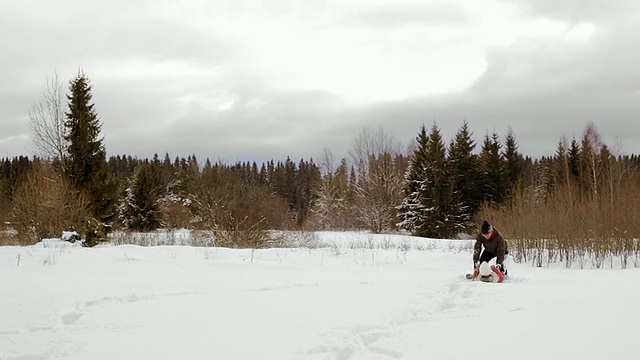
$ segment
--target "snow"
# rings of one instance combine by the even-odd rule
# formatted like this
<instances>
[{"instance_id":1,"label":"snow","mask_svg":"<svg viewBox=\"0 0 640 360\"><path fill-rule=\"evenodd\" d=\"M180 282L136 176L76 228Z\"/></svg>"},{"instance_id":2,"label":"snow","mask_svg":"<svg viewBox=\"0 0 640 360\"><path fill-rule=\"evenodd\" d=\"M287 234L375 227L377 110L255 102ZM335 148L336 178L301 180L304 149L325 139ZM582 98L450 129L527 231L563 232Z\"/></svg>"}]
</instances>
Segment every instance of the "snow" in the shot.
<instances>
[{"instance_id":1,"label":"snow","mask_svg":"<svg viewBox=\"0 0 640 360\"><path fill-rule=\"evenodd\" d=\"M315 249L302 248L253 250L175 246L144 247L127 245L87 248L51 239L29 247L0 247L0 360L79 359L334 359L338 360L381 359L635 359L640 358L635 330L640 322L640 269L567 269L562 266L541 268L508 262L510 278L503 285L464 280L464 273L472 266L470 240L428 240L397 236L326 232L317 234L323 243L332 245Z\"/></svg>"}]
</instances>

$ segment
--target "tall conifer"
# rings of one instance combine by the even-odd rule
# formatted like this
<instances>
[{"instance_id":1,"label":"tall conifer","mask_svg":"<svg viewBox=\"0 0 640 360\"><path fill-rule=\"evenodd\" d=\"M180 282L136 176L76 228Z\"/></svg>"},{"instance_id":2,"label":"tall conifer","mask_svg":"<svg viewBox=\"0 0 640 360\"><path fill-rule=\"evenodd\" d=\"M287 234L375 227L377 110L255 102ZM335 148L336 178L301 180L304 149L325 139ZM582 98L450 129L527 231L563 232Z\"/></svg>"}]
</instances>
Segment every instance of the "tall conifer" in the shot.
<instances>
[{"instance_id":1,"label":"tall conifer","mask_svg":"<svg viewBox=\"0 0 640 360\"><path fill-rule=\"evenodd\" d=\"M426 153L427 163L425 174L426 176L424 187L425 195L422 200L425 207L425 215L427 228L425 229L428 237L437 238L448 238L455 235L458 221L458 216L463 213L459 203L454 201L454 191L453 184L450 177L451 173L448 168L446 149L438 126L434 123L431 128L428 139L428 144Z\"/></svg>"},{"instance_id":2,"label":"tall conifer","mask_svg":"<svg viewBox=\"0 0 640 360\"><path fill-rule=\"evenodd\" d=\"M111 181L111 176L106 159L106 153L102 138L100 138L101 125L92 102L91 86L87 77L83 72L79 72L77 76L70 82L70 94L68 95L69 111L66 115L65 128L65 139L68 143L67 152L65 160L65 171L73 186L87 194L91 200L91 208L94 219L88 222L87 245L91 246L105 234L98 230L99 225L110 222L114 216L116 193L115 182Z\"/></svg>"},{"instance_id":3,"label":"tall conifer","mask_svg":"<svg viewBox=\"0 0 640 360\"><path fill-rule=\"evenodd\" d=\"M507 181L507 195L513 194L514 189L521 185L520 183L522 178L524 158L518 151L518 145L513 130L509 129L505 138L505 147L503 155L505 163L505 174Z\"/></svg>"},{"instance_id":4,"label":"tall conifer","mask_svg":"<svg viewBox=\"0 0 640 360\"><path fill-rule=\"evenodd\" d=\"M507 181L505 175L505 162L501 153L501 146L498 135L494 132L491 136L486 135L483 144L480 156L480 160L482 171L482 188L484 201L496 205L501 203L506 194L507 186Z\"/></svg>"},{"instance_id":5,"label":"tall conifer","mask_svg":"<svg viewBox=\"0 0 640 360\"><path fill-rule=\"evenodd\" d=\"M439 128L434 122L428 135L423 125L417 138L417 146L410 161L404 182L404 191L405 197L402 203L398 208L401 220L400 226L411 231L413 235L436 238L447 238L456 234L468 217L466 212L454 195L453 183L451 179L451 173L448 169L446 149L441 136Z\"/></svg>"},{"instance_id":6,"label":"tall conifer","mask_svg":"<svg viewBox=\"0 0 640 360\"><path fill-rule=\"evenodd\" d=\"M477 155L473 154L476 145L473 140L466 120L456 134L450 145L448 162L451 175L450 177L454 188L456 200L464 208L464 212L471 216L479 209L482 202L482 193L478 185L481 180L481 170Z\"/></svg>"},{"instance_id":7,"label":"tall conifer","mask_svg":"<svg viewBox=\"0 0 640 360\"><path fill-rule=\"evenodd\" d=\"M158 229L162 224L163 213L161 203L161 198L163 191L163 182L162 177L158 163L151 163L144 161L137 166L134 174L124 192L119 208L119 217L125 227L129 229L140 231L149 231Z\"/></svg>"},{"instance_id":8,"label":"tall conifer","mask_svg":"<svg viewBox=\"0 0 640 360\"><path fill-rule=\"evenodd\" d=\"M420 236L427 236L423 231L425 219L423 218L424 208L422 201L424 187L424 183L426 176L427 156L426 152L428 144L428 139L425 126L423 124L416 139L417 142L416 147L409 161L409 165L404 177L404 198L402 203L398 207L398 215L400 219L399 227L410 231L413 235Z\"/></svg>"}]
</instances>

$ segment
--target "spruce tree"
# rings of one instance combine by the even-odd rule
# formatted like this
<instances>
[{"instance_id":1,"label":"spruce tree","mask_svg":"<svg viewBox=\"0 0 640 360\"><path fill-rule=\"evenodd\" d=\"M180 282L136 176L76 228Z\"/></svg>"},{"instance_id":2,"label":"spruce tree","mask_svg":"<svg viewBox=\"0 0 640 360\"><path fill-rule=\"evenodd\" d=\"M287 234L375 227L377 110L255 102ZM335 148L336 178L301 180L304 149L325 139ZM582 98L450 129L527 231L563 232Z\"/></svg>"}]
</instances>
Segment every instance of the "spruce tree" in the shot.
<instances>
[{"instance_id":1,"label":"spruce tree","mask_svg":"<svg viewBox=\"0 0 640 360\"><path fill-rule=\"evenodd\" d=\"M320 171L311 158L310 161L305 161L301 159L299 163L298 170L295 175L294 184L294 190L296 194L296 202L295 206L297 213L297 225L303 225L307 217L309 210L316 198L316 194L314 189L320 182Z\"/></svg>"},{"instance_id":2,"label":"spruce tree","mask_svg":"<svg viewBox=\"0 0 640 360\"><path fill-rule=\"evenodd\" d=\"M496 205L501 204L506 195L507 185L507 181L505 175L505 162L501 153L501 146L498 135L494 132L491 136L486 135L483 144L480 155L480 162L482 170L482 187L484 201Z\"/></svg>"},{"instance_id":3,"label":"spruce tree","mask_svg":"<svg viewBox=\"0 0 640 360\"><path fill-rule=\"evenodd\" d=\"M570 171L569 153L568 146L567 142L565 137L563 137L558 143L555 154L553 159L554 163L554 172L555 186L557 187L564 186L567 190L571 189L572 181Z\"/></svg>"},{"instance_id":4,"label":"spruce tree","mask_svg":"<svg viewBox=\"0 0 640 360\"><path fill-rule=\"evenodd\" d=\"M111 181L111 176L106 159L106 153L102 138L100 138L101 125L92 102L91 86L87 77L84 73L80 72L70 83L70 93L67 97L69 111L66 115L65 128L65 139L68 143L66 158L64 162L66 174L69 178L72 185L89 196L93 218L87 221L87 234L86 245L92 246L106 234L104 225L112 220L115 214L114 209L116 194L115 182Z\"/></svg>"},{"instance_id":5,"label":"spruce tree","mask_svg":"<svg viewBox=\"0 0 640 360\"><path fill-rule=\"evenodd\" d=\"M515 135L512 129L509 129L505 138L505 147L503 155L505 163L505 175L507 182L507 196L513 194L515 188L521 185L520 183L522 178L524 158L518 151L518 147Z\"/></svg>"},{"instance_id":6,"label":"spruce tree","mask_svg":"<svg viewBox=\"0 0 640 360\"><path fill-rule=\"evenodd\" d=\"M580 165L581 159L580 161L581 150L578 141L574 138L571 143L571 145L568 151L569 155L569 168L573 181L579 182L581 172L580 171Z\"/></svg>"},{"instance_id":7,"label":"spruce tree","mask_svg":"<svg viewBox=\"0 0 640 360\"><path fill-rule=\"evenodd\" d=\"M446 150L439 129L434 122L428 135L423 125L417 138L417 146L409 163L404 182L404 198L402 204L398 207L399 215L401 219L400 226L411 231L413 235L434 238L449 238L461 229L461 224L468 220L466 212L458 201L454 200L454 192L453 183L450 178L451 174L447 168Z\"/></svg>"},{"instance_id":8,"label":"spruce tree","mask_svg":"<svg viewBox=\"0 0 640 360\"><path fill-rule=\"evenodd\" d=\"M119 216L123 224L126 228L138 231L149 231L157 229L161 226L163 215L161 203L163 191L163 186L162 175L158 165L145 161L138 165L134 174L124 192L119 208Z\"/></svg>"},{"instance_id":9,"label":"spruce tree","mask_svg":"<svg viewBox=\"0 0 640 360\"><path fill-rule=\"evenodd\" d=\"M409 231L416 236L426 236L425 228L424 209L422 201L424 186L424 182L426 178L427 154L428 139L425 126L423 124L417 137L416 136L417 145L409 161L408 169L405 174L403 190L404 196L402 203L398 207L398 216L400 220L398 227Z\"/></svg>"},{"instance_id":10,"label":"spruce tree","mask_svg":"<svg viewBox=\"0 0 640 360\"><path fill-rule=\"evenodd\" d=\"M426 226L426 233L428 237L437 238L448 238L455 234L458 220L458 215L463 212L459 207L459 203L454 202L452 182L450 178L451 173L448 168L446 149L439 129L435 123L431 127L428 139L428 144L426 153L427 165L425 171L426 176L424 184L424 195L422 199L425 212Z\"/></svg>"},{"instance_id":11,"label":"spruce tree","mask_svg":"<svg viewBox=\"0 0 640 360\"><path fill-rule=\"evenodd\" d=\"M482 174L477 155L473 154L476 145L473 140L466 120L456 134L450 145L448 161L450 172L450 178L453 183L455 201L459 203L470 217L478 211L482 202L482 193L478 186L482 178Z\"/></svg>"}]
</instances>

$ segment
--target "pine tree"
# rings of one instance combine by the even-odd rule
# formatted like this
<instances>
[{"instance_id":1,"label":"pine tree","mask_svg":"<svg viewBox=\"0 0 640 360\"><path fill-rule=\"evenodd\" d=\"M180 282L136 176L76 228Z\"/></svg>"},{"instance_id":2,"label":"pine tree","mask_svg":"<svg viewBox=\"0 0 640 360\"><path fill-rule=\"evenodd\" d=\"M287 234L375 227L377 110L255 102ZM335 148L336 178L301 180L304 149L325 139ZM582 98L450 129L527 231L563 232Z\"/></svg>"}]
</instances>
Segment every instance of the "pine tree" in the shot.
<instances>
[{"instance_id":1,"label":"pine tree","mask_svg":"<svg viewBox=\"0 0 640 360\"><path fill-rule=\"evenodd\" d=\"M569 159L569 170L573 180L576 182L579 182L580 176L580 161L581 163L580 156L581 150L578 141L574 138L571 143L571 145L568 151Z\"/></svg>"},{"instance_id":2,"label":"pine tree","mask_svg":"<svg viewBox=\"0 0 640 360\"><path fill-rule=\"evenodd\" d=\"M425 232L428 237L437 238L448 238L455 234L457 215L461 213L461 209L459 209L459 204L454 203L452 183L448 169L446 149L439 129L435 123L431 127L428 140L427 155L426 177L423 190L425 195L422 199L425 210Z\"/></svg>"},{"instance_id":3,"label":"pine tree","mask_svg":"<svg viewBox=\"0 0 640 360\"><path fill-rule=\"evenodd\" d=\"M501 147L497 133L494 132L491 136L486 135L480 154L480 162L482 170L482 181L483 199L487 202L496 205L501 204L506 195L507 185L507 181L505 175L505 163L500 151Z\"/></svg>"},{"instance_id":4,"label":"pine tree","mask_svg":"<svg viewBox=\"0 0 640 360\"><path fill-rule=\"evenodd\" d=\"M116 196L115 182L111 181L111 176L106 159L106 153L102 138L100 138L101 125L92 102L91 88L88 77L80 71L77 76L70 82L70 95L67 95L69 111L66 115L65 128L65 139L68 143L67 152L65 160L65 172L73 186L87 194L90 199L93 219L88 219L86 245L92 246L106 234L104 224L110 222L115 215L114 208Z\"/></svg>"},{"instance_id":5,"label":"pine tree","mask_svg":"<svg viewBox=\"0 0 640 360\"><path fill-rule=\"evenodd\" d=\"M476 146L471 136L466 120L456 134L450 145L449 152L448 162L451 175L450 176L454 190L454 201L464 208L464 213L468 214L469 218L478 211L482 202L482 193L478 186L481 180L482 174L477 155L472 153Z\"/></svg>"},{"instance_id":6,"label":"pine tree","mask_svg":"<svg viewBox=\"0 0 640 360\"><path fill-rule=\"evenodd\" d=\"M565 187L570 193L571 185L572 187L570 172L569 154L568 145L565 137L562 137L557 146L556 151L554 158L554 176L555 180L554 182L556 187Z\"/></svg>"},{"instance_id":7,"label":"pine tree","mask_svg":"<svg viewBox=\"0 0 640 360\"><path fill-rule=\"evenodd\" d=\"M512 129L509 129L505 138L505 147L503 155L505 163L505 175L507 182L507 196L513 195L514 190L521 185L520 183L522 178L524 157L517 151L518 147L515 135Z\"/></svg>"},{"instance_id":8,"label":"pine tree","mask_svg":"<svg viewBox=\"0 0 640 360\"><path fill-rule=\"evenodd\" d=\"M404 182L404 198L402 204L398 207L401 227L410 230L414 235L419 236L437 238L445 238L454 235L469 218L466 210L454 197L453 183L450 178L451 174L447 167L446 150L438 127L434 122L428 136L423 125L417 138L417 147L410 161Z\"/></svg>"},{"instance_id":9,"label":"pine tree","mask_svg":"<svg viewBox=\"0 0 640 360\"><path fill-rule=\"evenodd\" d=\"M139 164L125 191L119 207L119 217L125 227L129 229L140 231L149 231L157 229L161 226L163 215L161 203L161 199L163 192L162 176L158 165L146 161Z\"/></svg>"},{"instance_id":10,"label":"pine tree","mask_svg":"<svg viewBox=\"0 0 640 360\"><path fill-rule=\"evenodd\" d=\"M186 158L176 158L174 166L176 173L177 171L176 178L174 185L172 186L174 194L176 195L188 203L192 202L195 195L200 189L202 180L197 159L195 155L193 155Z\"/></svg>"},{"instance_id":11,"label":"pine tree","mask_svg":"<svg viewBox=\"0 0 640 360\"><path fill-rule=\"evenodd\" d=\"M426 236L426 232L423 231L426 225L424 224L425 220L423 216L425 208L422 202L424 183L426 176L428 139L425 126L423 124L416 139L417 145L409 161L403 184L404 197L402 203L398 207L398 216L401 220L397 227L410 231L414 236Z\"/></svg>"},{"instance_id":12,"label":"pine tree","mask_svg":"<svg viewBox=\"0 0 640 360\"><path fill-rule=\"evenodd\" d=\"M294 184L294 190L296 194L296 201L295 208L297 212L297 225L299 226L303 225L307 217L309 210L316 198L315 188L320 182L320 171L314 163L312 159L309 161L305 161L301 159L299 163L298 170L295 175Z\"/></svg>"}]
</instances>

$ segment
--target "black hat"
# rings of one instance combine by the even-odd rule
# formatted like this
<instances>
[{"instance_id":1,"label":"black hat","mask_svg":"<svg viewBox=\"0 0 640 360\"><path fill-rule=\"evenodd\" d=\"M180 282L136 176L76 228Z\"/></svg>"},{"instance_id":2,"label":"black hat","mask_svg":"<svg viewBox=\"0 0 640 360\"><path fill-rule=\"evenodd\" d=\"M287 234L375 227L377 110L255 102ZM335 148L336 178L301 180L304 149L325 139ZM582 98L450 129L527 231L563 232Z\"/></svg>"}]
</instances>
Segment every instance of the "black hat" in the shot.
<instances>
[{"instance_id":1,"label":"black hat","mask_svg":"<svg viewBox=\"0 0 640 360\"><path fill-rule=\"evenodd\" d=\"M488 234L492 233L493 228L492 228L491 224L490 224L485 220L482 225L481 229L481 233L484 234Z\"/></svg>"}]
</instances>

